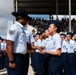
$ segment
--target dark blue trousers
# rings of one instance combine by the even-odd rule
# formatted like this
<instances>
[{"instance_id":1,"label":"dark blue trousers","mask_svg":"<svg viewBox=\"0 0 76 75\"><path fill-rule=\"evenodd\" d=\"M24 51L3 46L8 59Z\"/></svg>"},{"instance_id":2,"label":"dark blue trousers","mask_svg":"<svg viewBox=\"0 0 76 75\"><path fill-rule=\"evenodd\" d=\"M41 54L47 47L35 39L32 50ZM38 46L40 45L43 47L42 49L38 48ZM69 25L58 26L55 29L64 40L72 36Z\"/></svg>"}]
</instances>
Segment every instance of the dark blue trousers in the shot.
<instances>
[{"instance_id":1,"label":"dark blue trousers","mask_svg":"<svg viewBox=\"0 0 76 75\"><path fill-rule=\"evenodd\" d=\"M0 69L3 69L4 67L4 60L5 54L4 56L3 52L1 52L2 57L0 57Z\"/></svg>"},{"instance_id":2,"label":"dark blue trousers","mask_svg":"<svg viewBox=\"0 0 76 75\"><path fill-rule=\"evenodd\" d=\"M4 68L3 63L3 58L1 56L0 61L0 69L3 69Z\"/></svg>"},{"instance_id":3,"label":"dark blue trousers","mask_svg":"<svg viewBox=\"0 0 76 75\"><path fill-rule=\"evenodd\" d=\"M46 75L44 73L44 69L43 58L43 54L37 53L36 52L33 54L31 54L31 62L34 69L36 75Z\"/></svg>"},{"instance_id":4,"label":"dark blue trousers","mask_svg":"<svg viewBox=\"0 0 76 75\"><path fill-rule=\"evenodd\" d=\"M70 75L69 65L68 62L68 58L66 53L62 53L61 57L62 59L63 65L64 75Z\"/></svg>"},{"instance_id":5,"label":"dark blue trousers","mask_svg":"<svg viewBox=\"0 0 76 75\"><path fill-rule=\"evenodd\" d=\"M75 67L76 65L76 50L75 52Z\"/></svg>"},{"instance_id":6,"label":"dark blue trousers","mask_svg":"<svg viewBox=\"0 0 76 75\"><path fill-rule=\"evenodd\" d=\"M43 60L44 68L44 74L47 75L48 75L48 68L49 62L49 58L48 54L44 54L43 56Z\"/></svg>"},{"instance_id":7,"label":"dark blue trousers","mask_svg":"<svg viewBox=\"0 0 76 75\"><path fill-rule=\"evenodd\" d=\"M16 69L11 69L9 66L9 60L7 56L7 54L4 61L5 63L5 65L7 69L8 75L24 75L25 71L24 73L24 63L27 65L25 62L25 55L19 54L14 54L15 61L16 65Z\"/></svg>"},{"instance_id":8,"label":"dark blue trousers","mask_svg":"<svg viewBox=\"0 0 76 75\"><path fill-rule=\"evenodd\" d=\"M22 75L27 75L28 74L29 62L29 54L25 54L24 63L23 69L24 68L23 70L24 74Z\"/></svg>"},{"instance_id":9,"label":"dark blue trousers","mask_svg":"<svg viewBox=\"0 0 76 75\"><path fill-rule=\"evenodd\" d=\"M62 66L61 57L49 55L49 60L48 71L49 75L63 75L62 70Z\"/></svg>"},{"instance_id":10,"label":"dark blue trousers","mask_svg":"<svg viewBox=\"0 0 76 75\"><path fill-rule=\"evenodd\" d=\"M76 71L75 64L75 54L74 53L70 53L69 55L68 53L68 59L69 67L71 75L76 75Z\"/></svg>"},{"instance_id":11,"label":"dark blue trousers","mask_svg":"<svg viewBox=\"0 0 76 75\"><path fill-rule=\"evenodd\" d=\"M62 59L63 63L64 73L66 75L76 75L75 60L75 54L73 53L68 53L70 54L66 53L62 53Z\"/></svg>"}]
</instances>

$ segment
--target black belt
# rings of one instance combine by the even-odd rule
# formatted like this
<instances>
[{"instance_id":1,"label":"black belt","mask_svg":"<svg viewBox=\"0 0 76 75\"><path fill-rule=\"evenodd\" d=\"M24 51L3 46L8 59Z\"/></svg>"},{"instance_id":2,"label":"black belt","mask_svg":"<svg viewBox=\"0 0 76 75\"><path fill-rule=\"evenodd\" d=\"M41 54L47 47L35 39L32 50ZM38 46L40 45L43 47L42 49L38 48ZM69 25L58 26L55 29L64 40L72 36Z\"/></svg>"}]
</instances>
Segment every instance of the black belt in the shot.
<instances>
[{"instance_id":1,"label":"black belt","mask_svg":"<svg viewBox=\"0 0 76 75\"><path fill-rule=\"evenodd\" d=\"M68 53L68 54L70 53L66 52L64 53ZM63 54L63 53L62 52L62 54Z\"/></svg>"},{"instance_id":2,"label":"black belt","mask_svg":"<svg viewBox=\"0 0 76 75\"><path fill-rule=\"evenodd\" d=\"M48 57L60 57L60 56L48 54Z\"/></svg>"},{"instance_id":3,"label":"black belt","mask_svg":"<svg viewBox=\"0 0 76 75\"><path fill-rule=\"evenodd\" d=\"M67 53L61 53L64 54L69 54L67 55L71 54L75 54L73 53L69 53L65 52Z\"/></svg>"},{"instance_id":4,"label":"black belt","mask_svg":"<svg viewBox=\"0 0 76 75\"><path fill-rule=\"evenodd\" d=\"M18 53L14 53L14 55L19 56L25 56L25 54Z\"/></svg>"}]
</instances>

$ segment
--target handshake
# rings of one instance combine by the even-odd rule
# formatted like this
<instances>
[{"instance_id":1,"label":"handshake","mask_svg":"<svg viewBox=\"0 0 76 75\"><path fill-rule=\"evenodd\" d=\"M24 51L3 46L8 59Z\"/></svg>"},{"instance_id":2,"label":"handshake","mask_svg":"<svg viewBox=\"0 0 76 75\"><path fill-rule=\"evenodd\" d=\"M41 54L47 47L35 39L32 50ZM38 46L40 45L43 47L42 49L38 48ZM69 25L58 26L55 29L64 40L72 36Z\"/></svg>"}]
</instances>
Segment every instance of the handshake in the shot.
<instances>
[{"instance_id":1,"label":"handshake","mask_svg":"<svg viewBox=\"0 0 76 75\"><path fill-rule=\"evenodd\" d=\"M48 51L45 46L39 46L38 49L40 52L38 53L43 54L48 54L49 53L49 49Z\"/></svg>"},{"instance_id":2,"label":"handshake","mask_svg":"<svg viewBox=\"0 0 76 75\"><path fill-rule=\"evenodd\" d=\"M39 50L41 51L38 53L45 54L47 53L47 50L45 46L39 46L38 49Z\"/></svg>"},{"instance_id":3,"label":"handshake","mask_svg":"<svg viewBox=\"0 0 76 75\"><path fill-rule=\"evenodd\" d=\"M46 49L45 46L41 46L37 47L38 50L42 51Z\"/></svg>"}]
</instances>

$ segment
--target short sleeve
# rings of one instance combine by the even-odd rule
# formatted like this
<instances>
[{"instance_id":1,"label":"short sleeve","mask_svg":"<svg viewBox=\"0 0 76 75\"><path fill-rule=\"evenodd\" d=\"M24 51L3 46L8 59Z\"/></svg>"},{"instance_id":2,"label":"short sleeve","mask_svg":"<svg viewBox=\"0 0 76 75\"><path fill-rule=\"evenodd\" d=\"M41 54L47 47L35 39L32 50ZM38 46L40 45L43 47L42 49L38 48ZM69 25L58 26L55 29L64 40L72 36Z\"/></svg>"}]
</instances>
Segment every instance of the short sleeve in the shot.
<instances>
[{"instance_id":1,"label":"short sleeve","mask_svg":"<svg viewBox=\"0 0 76 75\"><path fill-rule=\"evenodd\" d=\"M60 48L61 48L61 38L60 37L56 37L54 43L55 41L55 46L56 50Z\"/></svg>"},{"instance_id":2,"label":"short sleeve","mask_svg":"<svg viewBox=\"0 0 76 75\"><path fill-rule=\"evenodd\" d=\"M11 41L15 42L15 41L17 37L19 32L18 31L17 27L15 26L10 26L12 27L8 28L7 35L7 40L11 40Z\"/></svg>"},{"instance_id":3,"label":"short sleeve","mask_svg":"<svg viewBox=\"0 0 76 75\"><path fill-rule=\"evenodd\" d=\"M65 39L62 44L62 52L66 52L66 44Z\"/></svg>"},{"instance_id":4,"label":"short sleeve","mask_svg":"<svg viewBox=\"0 0 76 75\"><path fill-rule=\"evenodd\" d=\"M31 32L30 34L30 38L29 36L30 42L31 43L35 42L34 41L34 38Z\"/></svg>"},{"instance_id":5,"label":"short sleeve","mask_svg":"<svg viewBox=\"0 0 76 75\"><path fill-rule=\"evenodd\" d=\"M75 52L76 46L76 45L75 45L73 40L72 39L72 44L73 48L72 48Z\"/></svg>"},{"instance_id":6,"label":"short sleeve","mask_svg":"<svg viewBox=\"0 0 76 75\"><path fill-rule=\"evenodd\" d=\"M3 48L3 43L1 43L1 51Z\"/></svg>"}]
</instances>

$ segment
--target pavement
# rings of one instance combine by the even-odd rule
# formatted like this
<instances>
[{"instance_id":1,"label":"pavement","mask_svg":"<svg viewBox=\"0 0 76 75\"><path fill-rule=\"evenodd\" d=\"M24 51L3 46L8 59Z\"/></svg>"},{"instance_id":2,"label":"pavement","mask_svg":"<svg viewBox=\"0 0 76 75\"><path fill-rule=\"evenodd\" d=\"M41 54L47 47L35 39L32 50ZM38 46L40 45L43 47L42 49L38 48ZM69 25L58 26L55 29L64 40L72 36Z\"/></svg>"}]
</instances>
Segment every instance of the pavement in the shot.
<instances>
[{"instance_id":1,"label":"pavement","mask_svg":"<svg viewBox=\"0 0 76 75\"><path fill-rule=\"evenodd\" d=\"M7 71L4 67L4 69L0 70L0 75L7 75Z\"/></svg>"},{"instance_id":2,"label":"pavement","mask_svg":"<svg viewBox=\"0 0 76 75\"><path fill-rule=\"evenodd\" d=\"M7 70L6 69L2 69L1 71L0 69L0 75L8 75L7 72ZM31 66L29 64L29 68L28 75L34 75L34 73Z\"/></svg>"},{"instance_id":3,"label":"pavement","mask_svg":"<svg viewBox=\"0 0 76 75\"><path fill-rule=\"evenodd\" d=\"M32 68L30 64L31 64L31 58L30 61L29 68L28 75L34 75L33 69ZM4 68L5 69L0 70L0 75L8 75L7 72L8 71Z\"/></svg>"}]
</instances>

